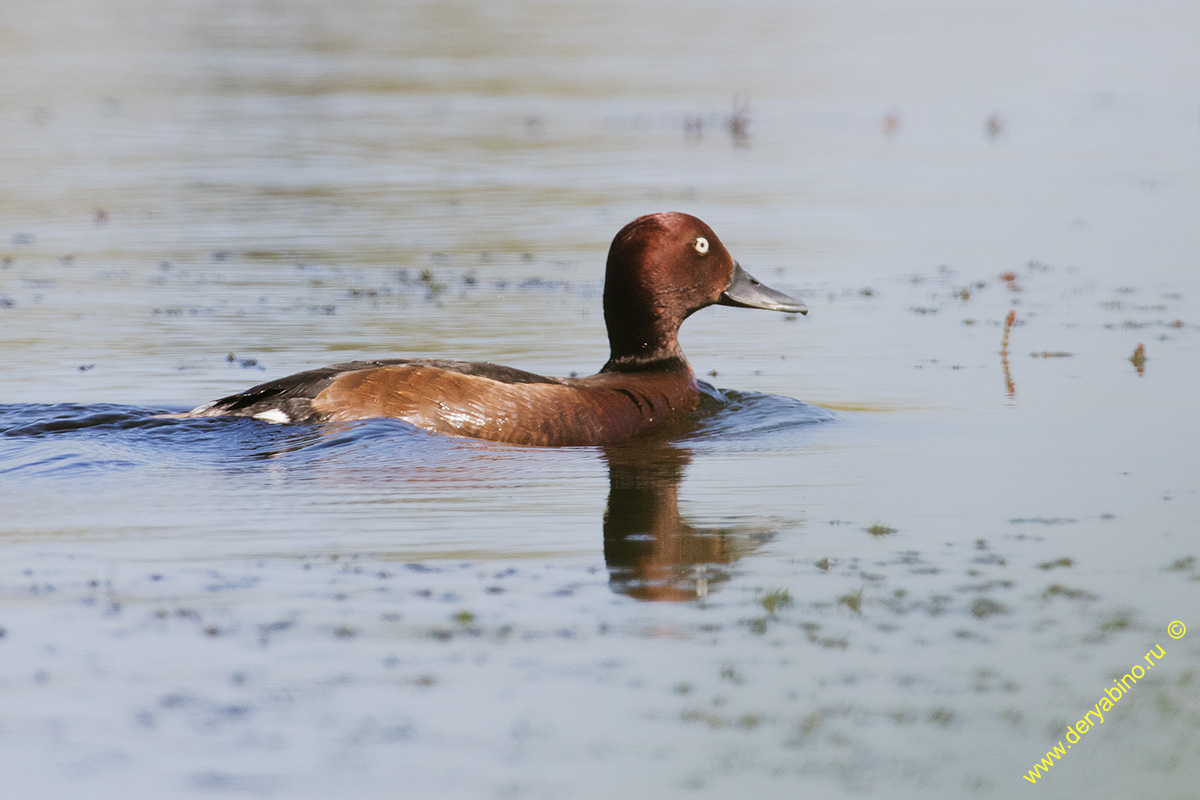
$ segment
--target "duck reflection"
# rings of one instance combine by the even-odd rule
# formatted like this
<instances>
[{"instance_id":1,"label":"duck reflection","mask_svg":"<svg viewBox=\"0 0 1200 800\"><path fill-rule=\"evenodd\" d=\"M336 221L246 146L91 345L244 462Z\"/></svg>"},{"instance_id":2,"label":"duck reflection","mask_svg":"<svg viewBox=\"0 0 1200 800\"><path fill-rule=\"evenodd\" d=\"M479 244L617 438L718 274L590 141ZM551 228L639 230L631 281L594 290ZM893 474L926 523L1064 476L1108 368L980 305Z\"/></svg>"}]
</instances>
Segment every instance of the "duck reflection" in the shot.
<instances>
[{"instance_id":1,"label":"duck reflection","mask_svg":"<svg viewBox=\"0 0 1200 800\"><path fill-rule=\"evenodd\" d=\"M760 527L700 527L689 524L679 513L678 489L691 455L664 442L637 446L606 447L604 454L609 470L610 490L603 522L604 554L612 591L645 601L684 601L702 598L731 578L731 564L769 539L769 532Z\"/></svg>"},{"instance_id":2,"label":"duck reflection","mask_svg":"<svg viewBox=\"0 0 1200 800\"><path fill-rule=\"evenodd\" d=\"M603 550L612 591L644 601L688 601L705 597L732 577L732 564L770 539L775 528L761 520L718 527L692 525L680 513L678 499L680 482L692 457L688 451L665 440L607 446L600 451L609 473L609 494L602 521ZM367 423L328 423L317 426L268 426L248 420L155 420L154 425L201 426L223 425L228 436L242 436L238 469L246 469L251 463L278 470L283 481L299 475L310 481L315 469L328 478L369 485L372 496L378 493L380 481L472 490L493 490L497 474L507 474L513 459L530 457L531 451L432 436L416 431L402 444L408 457L397 463L394 448L401 438L395 422ZM354 450L353 460L330 457L345 447ZM362 449L373 443L382 443L379 459ZM226 458L231 448L227 437L221 450Z\"/></svg>"}]
</instances>

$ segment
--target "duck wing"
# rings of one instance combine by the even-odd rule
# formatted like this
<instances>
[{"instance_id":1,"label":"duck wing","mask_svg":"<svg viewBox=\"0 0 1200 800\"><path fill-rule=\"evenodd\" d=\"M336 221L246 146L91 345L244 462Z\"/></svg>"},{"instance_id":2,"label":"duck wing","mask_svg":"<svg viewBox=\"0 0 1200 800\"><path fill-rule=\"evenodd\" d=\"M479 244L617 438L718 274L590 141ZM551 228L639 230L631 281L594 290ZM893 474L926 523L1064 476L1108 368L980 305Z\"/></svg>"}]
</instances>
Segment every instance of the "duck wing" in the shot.
<instances>
[{"instance_id":1,"label":"duck wing","mask_svg":"<svg viewBox=\"0 0 1200 800\"><path fill-rule=\"evenodd\" d=\"M222 398L201 406L182 416L191 417L235 416L240 417L254 417L277 423L320 421L334 416L327 410L314 407L314 401L337 380L342 386L371 384L386 376L397 400L413 392L403 392L405 383L417 378L439 372L486 379L506 384L561 384L557 379L486 362L469 362L434 359L386 359L346 362L301 372L254 386L242 392Z\"/></svg>"},{"instance_id":2,"label":"duck wing","mask_svg":"<svg viewBox=\"0 0 1200 800\"><path fill-rule=\"evenodd\" d=\"M694 377L686 362L671 363L667 369L630 372L602 372L586 378L557 379L485 362L467 362L421 359L347 362L284 377L220 399L181 416L190 417L238 416L278 423L303 423L359 420L382 417L399 419L430 432L527 445L550 446L603 444L621 440L674 419L697 404L698 394Z\"/></svg>"}]
</instances>

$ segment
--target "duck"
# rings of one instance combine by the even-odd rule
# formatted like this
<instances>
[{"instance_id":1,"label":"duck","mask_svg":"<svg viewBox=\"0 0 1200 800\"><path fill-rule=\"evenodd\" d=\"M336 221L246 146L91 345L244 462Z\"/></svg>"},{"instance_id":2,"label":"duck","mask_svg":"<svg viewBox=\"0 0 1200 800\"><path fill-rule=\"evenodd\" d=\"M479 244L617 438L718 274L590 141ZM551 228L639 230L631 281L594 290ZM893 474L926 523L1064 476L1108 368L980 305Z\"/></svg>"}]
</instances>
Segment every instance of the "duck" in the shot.
<instances>
[{"instance_id":1,"label":"duck","mask_svg":"<svg viewBox=\"0 0 1200 800\"><path fill-rule=\"evenodd\" d=\"M700 404L701 388L677 341L681 324L694 313L713 304L805 315L808 309L802 301L765 285L743 270L711 228L695 216L678 212L642 215L621 228L612 241L607 258L603 296L603 308L611 355L598 373L585 377L550 377L492 363L419 358L350 361L274 379L173 417L246 417L277 424L314 423L395 418L432 433L519 445L550 447L609 445L642 436L682 420Z\"/></svg>"}]
</instances>

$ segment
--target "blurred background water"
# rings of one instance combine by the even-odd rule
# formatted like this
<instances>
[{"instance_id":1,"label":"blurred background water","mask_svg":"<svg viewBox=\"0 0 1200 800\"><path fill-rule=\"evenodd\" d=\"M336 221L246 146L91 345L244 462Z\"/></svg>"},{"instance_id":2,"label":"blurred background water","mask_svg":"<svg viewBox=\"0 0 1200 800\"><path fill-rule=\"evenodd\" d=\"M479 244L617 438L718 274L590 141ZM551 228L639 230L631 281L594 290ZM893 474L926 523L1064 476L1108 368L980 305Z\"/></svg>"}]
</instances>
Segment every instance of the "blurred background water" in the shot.
<instances>
[{"instance_id":1,"label":"blurred background water","mask_svg":"<svg viewBox=\"0 0 1200 800\"><path fill-rule=\"evenodd\" d=\"M0 746L0 772L16 797L394 797L722 797L1006 797L1101 693L1157 643L1167 657L1036 783L1043 797L1192 797L1200 774L1195 638L1169 639L1165 626L1195 610L1200 428L1195 409L1200 361L1200 7L1184 2L748 2L744 3L7 0L0 8ZM635 215L682 209L706 219L749 272L809 303L806 319L714 307L687 322L682 342L698 374L725 391L683 439L626 448L536 450L430 437L389 421L319 428L151 419L301 369L354 358L417 355L493 361L548 374L592 373L608 356L599 301L606 244Z\"/></svg>"}]
</instances>

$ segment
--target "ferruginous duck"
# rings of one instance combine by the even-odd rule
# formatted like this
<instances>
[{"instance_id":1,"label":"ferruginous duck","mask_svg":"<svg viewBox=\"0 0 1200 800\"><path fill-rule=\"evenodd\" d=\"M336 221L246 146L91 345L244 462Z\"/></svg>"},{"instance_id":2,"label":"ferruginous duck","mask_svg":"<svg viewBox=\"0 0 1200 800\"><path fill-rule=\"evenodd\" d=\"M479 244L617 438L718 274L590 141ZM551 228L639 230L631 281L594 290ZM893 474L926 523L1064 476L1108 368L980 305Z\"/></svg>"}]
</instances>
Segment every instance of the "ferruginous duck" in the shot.
<instances>
[{"instance_id":1,"label":"ferruginous duck","mask_svg":"<svg viewBox=\"0 0 1200 800\"><path fill-rule=\"evenodd\" d=\"M405 359L346 362L282 377L199 407L179 417L246 416L275 423L308 423L388 417L400 419L430 432L532 446L602 445L628 439L676 421L696 408L701 394L695 376L678 343L678 332L683 321L698 310L714 304L806 314L803 302L766 286L741 269L707 223L684 213L659 213L636 218L617 233L608 252L603 304L611 357L597 374L580 378L548 377L486 362L466 362L436 359Z\"/></svg>"}]
</instances>

